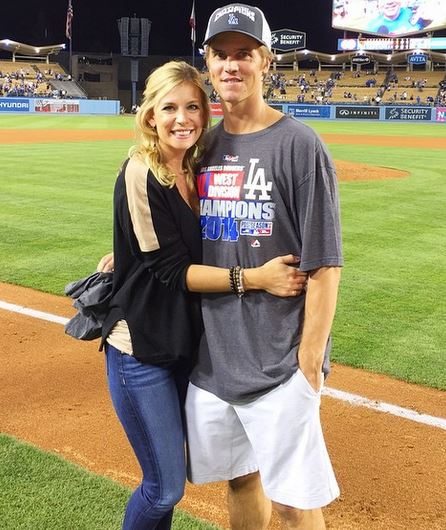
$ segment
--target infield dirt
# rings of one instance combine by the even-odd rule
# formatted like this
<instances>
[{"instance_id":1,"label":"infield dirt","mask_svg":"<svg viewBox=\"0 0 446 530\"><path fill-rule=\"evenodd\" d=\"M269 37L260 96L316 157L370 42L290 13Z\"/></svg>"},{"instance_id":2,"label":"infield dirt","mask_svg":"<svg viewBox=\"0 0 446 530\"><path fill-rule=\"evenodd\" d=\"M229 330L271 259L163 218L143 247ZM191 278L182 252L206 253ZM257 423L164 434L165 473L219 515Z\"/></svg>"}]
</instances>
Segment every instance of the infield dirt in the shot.
<instances>
[{"instance_id":1,"label":"infield dirt","mask_svg":"<svg viewBox=\"0 0 446 530\"><path fill-rule=\"evenodd\" d=\"M139 476L138 466L113 411L106 386L103 356L98 350L98 341L88 343L77 341L65 335L62 326L0 309L2 383L0 387L0 430L60 455L96 473L107 476L126 485L136 486ZM325 510L328 529L344 530L440 530L446 528L446 440L445 431L365 408L353 406L328 397L322 397L322 417L327 443L342 491L342 497ZM336 365L327 383L331 387L435 416L446 417L446 393L396 381L387 377ZM208 486L189 486L180 507L192 514L229 528L225 505L225 487L222 483ZM69 299L6 284L0 284L0 300L67 317L74 315ZM275 518L270 528L280 528Z\"/></svg>"}]
</instances>

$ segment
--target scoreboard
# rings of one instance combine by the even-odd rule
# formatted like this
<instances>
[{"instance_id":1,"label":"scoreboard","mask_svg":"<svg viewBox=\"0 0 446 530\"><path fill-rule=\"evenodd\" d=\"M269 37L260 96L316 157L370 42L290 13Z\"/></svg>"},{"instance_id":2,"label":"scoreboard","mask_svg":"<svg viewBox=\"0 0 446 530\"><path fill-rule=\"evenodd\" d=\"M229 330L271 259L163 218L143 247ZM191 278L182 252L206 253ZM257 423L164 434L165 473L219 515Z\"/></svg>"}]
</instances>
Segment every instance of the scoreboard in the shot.
<instances>
[{"instance_id":1,"label":"scoreboard","mask_svg":"<svg viewBox=\"0 0 446 530\"><path fill-rule=\"evenodd\" d=\"M446 49L446 37L423 37L419 38L411 37L402 37L400 38L360 38L338 39L338 51L407 51L416 49L425 50L441 50Z\"/></svg>"}]
</instances>

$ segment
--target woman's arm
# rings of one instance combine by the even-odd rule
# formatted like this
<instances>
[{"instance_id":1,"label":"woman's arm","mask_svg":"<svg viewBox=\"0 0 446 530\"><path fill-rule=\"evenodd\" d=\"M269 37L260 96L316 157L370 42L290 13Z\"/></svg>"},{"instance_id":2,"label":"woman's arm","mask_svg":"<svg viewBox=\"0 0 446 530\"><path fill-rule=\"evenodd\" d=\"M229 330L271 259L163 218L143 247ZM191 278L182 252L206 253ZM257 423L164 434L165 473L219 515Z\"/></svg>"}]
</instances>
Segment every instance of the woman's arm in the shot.
<instances>
[{"instance_id":1,"label":"woman's arm","mask_svg":"<svg viewBox=\"0 0 446 530\"><path fill-rule=\"evenodd\" d=\"M285 297L299 295L306 286L307 274L295 268L299 259L290 254L285 256L279 256L267 262L261 267L243 269L243 284L245 291L252 290L263 290L277 296ZM190 265L186 274L186 283L189 290L193 292L231 292L229 269L200 265ZM97 266L97 272L111 272L114 268L114 258L112 252L102 257Z\"/></svg>"},{"instance_id":2,"label":"woman's arm","mask_svg":"<svg viewBox=\"0 0 446 530\"><path fill-rule=\"evenodd\" d=\"M243 269L243 286L245 291L254 290L263 290L273 295L284 297L291 296L295 296L301 293L305 286L306 282L307 274L298 270L296 265L300 259L290 254L283 256L279 256L267 262L260 267ZM189 290L193 292L231 292L229 273L229 269L200 265L190 265L186 274L186 283Z\"/></svg>"}]
</instances>

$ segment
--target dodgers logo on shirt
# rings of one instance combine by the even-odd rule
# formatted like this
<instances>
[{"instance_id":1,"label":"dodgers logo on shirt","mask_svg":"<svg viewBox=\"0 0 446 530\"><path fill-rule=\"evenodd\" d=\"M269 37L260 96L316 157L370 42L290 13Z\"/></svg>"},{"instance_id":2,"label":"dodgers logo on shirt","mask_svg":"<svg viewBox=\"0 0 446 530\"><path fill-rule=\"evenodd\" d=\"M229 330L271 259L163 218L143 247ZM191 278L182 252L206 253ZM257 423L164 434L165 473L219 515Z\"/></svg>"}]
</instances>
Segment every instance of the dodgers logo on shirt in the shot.
<instances>
[{"instance_id":1,"label":"dodgers logo on shirt","mask_svg":"<svg viewBox=\"0 0 446 530\"><path fill-rule=\"evenodd\" d=\"M259 165L259 159L253 158L249 162L248 172L243 165L229 164L203 167L198 177L198 189L200 200L202 239L229 241L238 241L240 236L263 237L272 235L275 210L275 203L271 201L272 182L266 178L265 169ZM228 161L229 155L224 155L224 161ZM234 155L233 159L239 159Z\"/></svg>"}]
</instances>

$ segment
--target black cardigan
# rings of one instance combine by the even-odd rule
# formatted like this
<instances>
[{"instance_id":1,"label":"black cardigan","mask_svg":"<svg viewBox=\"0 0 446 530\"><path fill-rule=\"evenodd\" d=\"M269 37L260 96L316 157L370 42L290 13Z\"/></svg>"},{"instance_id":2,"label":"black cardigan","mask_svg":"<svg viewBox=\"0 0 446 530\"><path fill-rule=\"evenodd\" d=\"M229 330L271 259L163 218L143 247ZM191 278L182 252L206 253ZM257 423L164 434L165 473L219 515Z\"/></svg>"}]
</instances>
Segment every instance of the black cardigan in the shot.
<instances>
[{"instance_id":1,"label":"black cardigan","mask_svg":"<svg viewBox=\"0 0 446 530\"><path fill-rule=\"evenodd\" d=\"M116 182L114 192L114 269L113 292L108 314L104 321L102 336L104 341L118 320L125 319L129 328L134 356L142 362L160 365L168 365L180 361L194 362L202 329L200 296L188 291L185 278L188 265L201 263L201 240L199 219L183 199L175 186L171 188L161 185L142 162L132 158L124 163Z\"/></svg>"}]
</instances>

